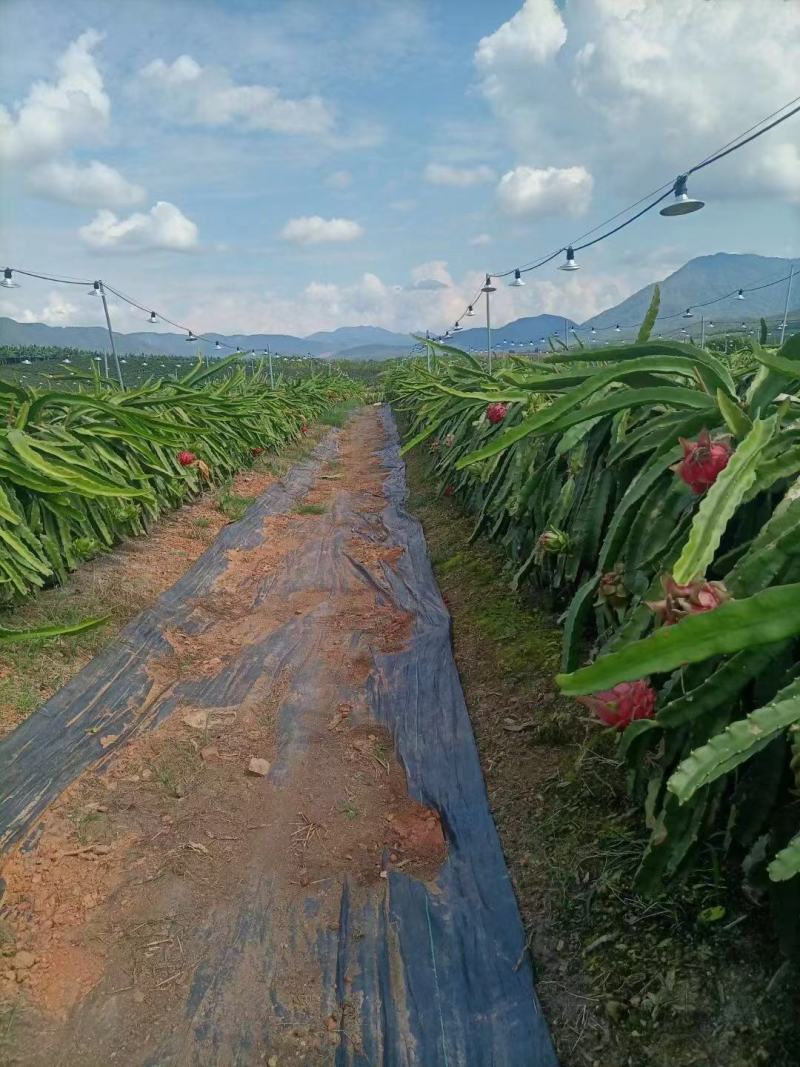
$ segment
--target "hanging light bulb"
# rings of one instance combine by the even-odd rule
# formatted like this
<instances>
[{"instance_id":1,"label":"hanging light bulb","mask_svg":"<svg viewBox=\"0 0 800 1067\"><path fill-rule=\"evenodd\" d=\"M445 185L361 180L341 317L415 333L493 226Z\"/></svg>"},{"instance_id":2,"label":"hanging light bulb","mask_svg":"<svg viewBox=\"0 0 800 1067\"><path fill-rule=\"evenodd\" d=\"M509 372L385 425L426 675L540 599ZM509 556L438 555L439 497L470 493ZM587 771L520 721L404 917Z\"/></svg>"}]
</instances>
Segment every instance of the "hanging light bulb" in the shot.
<instances>
[{"instance_id":1,"label":"hanging light bulb","mask_svg":"<svg viewBox=\"0 0 800 1067\"><path fill-rule=\"evenodd\" d=\"M619 324L616 324L615 327L615 332L619 333L621 332L621 328Z\"/></svg>"},{"instance_id":2,"label":"hanging light bulb","mask_svg":"<svg viewBox=\"0 0 800 1067\"><path fill-rule=\"evenodd\" d=\"M546 339L545 337L541 337L539 342L543 344L546 343Z\"/></svg>"},{"instance_id":3,"label":"hanging light bulb","mask_svg":"<svg viewBox=\"0 0 800 1067\"><path fill-rule=\"evenodd\" d=\"M515 269L514 273L514 277L513 282L509 283L511 287L521 287L525 285L525 283L521 277L521 273L519 269Z\"/></svg>"},{"instance_id":4,"label":"hanging light bulb","mask_svg":"<svg viewBox=\"0 0 800 1067\"><path fill-rule=\"evenodd\" d=\"M673 186L674 198L673 202L660 209L660 215L670 217L691 213L703 207L705 202L689 197L687 189L688 175L679 175Z\"/></svg>"},{"instance_id":5,"label":"hanging light bulb","mask_svg":"<svg viewBox=\"0 0 800 1067\"><path fill-rule=\"evenodd\" d=\"M68 358L70 357L65 357L62 361L63 365L64 364L70 365L72 361Z\"/></svg>"},{"instance_id":6,"label":"hanging light bulb","mask_svg":"<svg viewBox=\"0 0 800 1067\"><path fill-rule=\"evenodd\" d=\"M4 288L13 288L20 287L18 283L14 282L12 276L12 270L9 268L5 268L3 280L0 283Z\"/></svg>"},{"instance_id":7,"label":"hanging light bulb","mask_svg":"<svg viewBox=\"0 0 800 1067\"><path fill-rule=\"evenodd\" d=\"M693 314L690 307L687 307L682 317L685 318L689 318L693 317Z\"/></svg>"},{"instance_id":8,"label":"hanging light bulb","mask_svg":"<svg viewBox=\"0 0 800 1067\"><path fill-rule=\"evenodd\" d=\"M747 327L746 322L742 321L741 324L741 328L746 329Z\"/></svg>"},{"instance_id":9,"label":"hanging light bulb","mask_svg":"<svg viewBox=\"0 0 800 1067\"><path fill-rule=\"evenodd\" d=\"M26 358L21 361L23 365L31 365L31 360Z\"/></svg>"},{"instance_id":10,"label":"hanging light bulb","mask_svg":"<svg viewBox=\"0 0 800 1067\"><path fill-rule=\"evenodd\" d=\"M566 259L564 263L560 265L558 269L565 271L574 271L580 269L575 260L574 251L571 246L566 249Z\"/></svg>"},{"instance_id":11,"label":"hanging light bulb","mask_svg":"<svg viewBox=\"0 0 800 1067\"><path fill-rule=\"evenodd\" d=\"M475 312L472 305L469 305L466 314L467 317L473 317L475 316Z\"/></svg>"},{"instance_id":12,"label":"hanging light bulb","mask_svg":"<svg viewBox=\"0 0 800 1067\"><path fill-rule=\"evenodd\" d=\"M96 356L94 358L93 356L93 361L98 362L100 362L102 357Z\"/></svg>"},{"instance_id":13,"label":"hanging light bulb","mask_svg":"<svg viewBox=\"0 0 800 1067\"><path fill-rule=\"evenodd\" d=\"M125 364L127 363L127 360L125 358L121 358L120 361L120 363Z\"/></svg>"},{"instance_id":14,"label":"hanging light bulb","mask_svg":"<svg viewBox=\"0 0 800 1067\"><path fill-rule=\"evenodd\" d=\"M496 292L496 287L492 285L490 274L486 274L485 283L481 290L482 292L487 293Z\"/></svg>"},{"instance_id":15,"label":"hanging light bulb","mask_svg":"<svg viewBox=\"0 0 800 1067\"><path fill-rule=\"evenodd\" d=\"M101 294L101 287L99 281L93 281L93 289L89 290L87 295L95 297L99 297Z\"/></svg>"},{"instance_id":16,"label":"hanging light bulb","mask_svg":"<svg viewBox=\"0 0 800 1067\"><path fill-rule=\"evenodd\" d=\"M592 327L591 330L591 334L593 338L596 334L596 328Z\"/></svg>"},{"instance_id":17,"label":"hanging light bulb","mask_svg":"<svg viewBox=\"0 0 800 1067\"><path fill-rule=\"evenodd\" d=\"M456 321L452 330L453 333L458 332L462 330L463 328L458 321Z\"/></svg>"},{"instance_id":18,"label":"hanging light bulb","mask_svg":"<svg viewBox=\"0 0 800 1067\"><path fill-rule=\"evenodd\" d=\"M220 349L221 347L221 345L219 341L216 341L215 343L215 347L216 349Z\"/></svg>"},{"instance_id":19,"label":"hanging light bulb","mask_svg":"<svg viewBox=\"0 0 800 1067\"><path fill-rule=\"evenodd\" d=\"M710 328L714 328L715 325L713 321L709 321L707 325L709 329Z\"/></svg>"},{"instance_id":20,"label":"hanging light bulb","mask_svg":"<svg viewBox=\"0 0 800 1067\"><path fill-rule=\"evenodd\" d=\"M151 324L156 324L158 321L155 311L151 311L149 316L148 323Z\"/></svg>"},{"instance_id":21,"label":"hanging light bulb","mask_svg":"<svg viewBox=\"0 0 800 1067\"><path fill-rule=\"evenodd\" d=\"M191 330L189 330L187 338L183 339L187 342L195 342L199 339L195 336Z\"/></svg>"},{"instance_id":22,"label":"hanging light bulb","mask_svg":"<svg viewBox=\"0 0 800 1067\"><path fill-rule=\"evenodd\" d=\"M739 288L738 291L737 295L737 299L741 300L745 300L744 292L742 288Z\"/></svg>"}]
</instances>

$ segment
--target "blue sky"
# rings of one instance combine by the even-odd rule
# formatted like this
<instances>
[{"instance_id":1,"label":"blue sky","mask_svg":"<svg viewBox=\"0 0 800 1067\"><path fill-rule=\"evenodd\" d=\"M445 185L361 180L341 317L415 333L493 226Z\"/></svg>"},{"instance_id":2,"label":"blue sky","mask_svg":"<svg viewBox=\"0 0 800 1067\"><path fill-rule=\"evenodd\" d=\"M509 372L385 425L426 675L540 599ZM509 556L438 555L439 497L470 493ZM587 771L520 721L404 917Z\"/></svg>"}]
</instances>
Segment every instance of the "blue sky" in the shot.
<instances>
[{"instance_id":1,"label":"blue sky","mask_svg":"<svg viewBox=\"0 0 800 1067\"><path fill-rule=\"evenodd\" d=\"M86 0L5 0L0 8L0 161L0 258L13 265L76 277L99 277L200 331L304 333L362 322L402 330L448 326L475 292L483 271L505 270L562 244L667 180L800 92L793 69L800 46L800 4L774 0L529 0L482 2L446 0L291 0L287 3L131 0L117 5ZM698 177L691 190L709 203L703 212L675 221L653 215L582 257L582 270L570 277L547 265L518 290L501 289L496 298L497 321L546 311L583 319L696 255L719 251L800 255L800 121L795 119ZM79 290L27 281L23 289L3 293L0 314L54 324L90 324L98 312ZM142 316L121 306L113 309L117 328L139 329Z\"/></svg>"}]
</instances>

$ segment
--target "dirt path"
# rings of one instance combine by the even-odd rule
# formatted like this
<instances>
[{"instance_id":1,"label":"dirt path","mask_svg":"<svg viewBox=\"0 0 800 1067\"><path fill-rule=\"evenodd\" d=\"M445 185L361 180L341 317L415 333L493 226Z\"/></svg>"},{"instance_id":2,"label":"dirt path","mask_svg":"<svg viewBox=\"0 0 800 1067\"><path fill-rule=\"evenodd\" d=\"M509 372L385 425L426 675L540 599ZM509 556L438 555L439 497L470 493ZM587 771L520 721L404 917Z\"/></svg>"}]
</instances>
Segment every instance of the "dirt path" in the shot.
<instances>
[{"instance_id":1,"label":"dirt path","mask_svg":"<svg viewBox=\"0 0 800 1067\"><path fill-rule=\"evenodd\" d=\"M0 963L0 1058L11 1064L39 1065L340 1064L470 1064L465 1035L447 1033L447 1011L464 1014L466 1036L477 1019L501 1035L529 979L513 945L497 944L515 996L498 986L502 1011L493 1012L494 991L482 992L484 1011L444 1004L436 951L463 977L465 962L449 945L483 941L482 918L469 928L471 906L448 898L453 877L466 898L476 877L458 858L445 803L430 804L418 786L412 798L389 724L376 719L383 689L396 692L395 667L409 673L408 649L427 609L397 594L409 584L408 545L386 528L382 449L386 434L376 411L369 409L354 418L298 503L260 520L260 530L225 551L211 581L147 655L145 685L124 724L138 723L127 745L93 702L76 712L94 741L114 755L82 773L49 808L24 847L11 852L4 863ZM424 971L415 979L405 943L424 947ZM420 1051L433 1007L439 1024L430 1056ZM474 789L475 760L466 771L469 789L458 780L447 786L459 796ZM463 738L451 731L453 751L473 752L469 729ZM437 1004L413 1003L431 981ZM522 1042L521 1056L491 1062L532 1064ZM425 939L415 927L426 914ZM510 925L497 904L499 927ZM524 1036L529 1024L512 1019Z\"/></svg>"}]
</instances>

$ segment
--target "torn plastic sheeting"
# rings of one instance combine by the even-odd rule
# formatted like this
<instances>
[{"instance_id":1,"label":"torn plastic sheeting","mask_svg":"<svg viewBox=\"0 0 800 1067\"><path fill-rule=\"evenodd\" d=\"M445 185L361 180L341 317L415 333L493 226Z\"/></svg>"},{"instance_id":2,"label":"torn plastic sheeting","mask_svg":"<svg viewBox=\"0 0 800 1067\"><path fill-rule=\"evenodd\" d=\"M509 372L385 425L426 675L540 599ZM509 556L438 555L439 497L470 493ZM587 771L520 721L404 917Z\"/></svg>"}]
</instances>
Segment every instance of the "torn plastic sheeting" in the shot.
<instances>
[{"instance_id":1,"label":"torn plastic sheeting","mask_svg":"<svg viewBox=\"0 0 800 1067\"><path fill-rule=\"evenodd\" d=\"M166 628L179 628L191 633L201 624L194 616L194 600L209 590L228 565L226 554L232 548L254 547L260 543L263 518L284 513L311 487L322 463L336 455L336 434L329 434L314 450L308 459L296 465L283 481L270 486L239 521L225 526L211 547L192 566L175 585L161 595L155 603L130 622L109 645L55 695L0 742L0 853L25 836L46 807L89 766L103 766L115 751L143 729L150 729L177 707L177 698L161 703L146 669L149 660L165 656L172 650L161 632ZM220 690L218 704L230 702ZM101 741L109 736L116 739L104 745Z\"/></svg>"},{"instance_id":2,"label":"torn plastic sheeting","mask_svg":"<svg viewBox=\"0 0 800 1067\"><path fill-rule=\"evenodd\" d=\"M410 796L439 811L448 839L448 854L432 886L390 868L387 879L368 891L344 876L340 892L320 907L311 893L291 917L287 932L278 925L268 854L255 854L237 899L221 899L199 933L204 953L193 975L183 1015L162 1032L155 1027L140 1061L151 1067L196 1064L252 1064L294 1027L315 1026L326 1016L342 1017L357 1001L357 1035L344 1026L327 1058L308 1060L352 1067L554 1067L557 1063L535 993L521 922L488 804L478 757L450 643L450 620L434 581L420 524L403 509L404 471L391 412L383 408L382 417L389 441L381 456L387 473L382 520L390 542L406 549L394 565L374 576L347 553L351 522L369 536L369 516L349 513L320 545L299 545L293 565L268 580L258 595L284 597L304 589L346 587L349 569L381 599L411 613L415 624L408 648L378 655L365 687L366 715L389 728L407 775ZM214 678L183 679L171 692L151 694L146 662L168 650L160 630L203 628L191 601L204 594L225 567L228 548L259 544L262 517L286 511L313 480L314 465L309 462L292 474L288 493L273 486L240 523L232 525L182 580L53 700L0 744L4 799L2 830L8 843L29 829L45 805L102 753L94 734L88 745L86 730L102 721L102 733L120 732L114 746L183 705L217 708L239 704L262 678L275 678L291 664L291 682L279 710L279 755L272 772L278 782L293 759L303 758L316 725L308 706L320 678L319 655L302 622L290 621L246 649ZM281 979L300 947L311 948L321 975L321 1003L310 1008L282 994ZM90 1002L77 1030L87 1036L110 1023L104 1004ZM145 712L129 710L150 695ZM343 682L342 700L353 695ZM60 725L81 713L68 729Z\"/></svg>"}]
</instances>

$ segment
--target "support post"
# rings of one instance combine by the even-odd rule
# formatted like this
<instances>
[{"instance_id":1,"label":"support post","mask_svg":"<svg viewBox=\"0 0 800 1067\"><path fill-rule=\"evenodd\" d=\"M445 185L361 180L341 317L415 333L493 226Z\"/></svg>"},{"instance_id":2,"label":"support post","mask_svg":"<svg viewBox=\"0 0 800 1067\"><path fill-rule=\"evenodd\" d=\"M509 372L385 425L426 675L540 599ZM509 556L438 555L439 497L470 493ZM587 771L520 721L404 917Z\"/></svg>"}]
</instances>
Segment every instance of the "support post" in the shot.
<instances>
[{"instance_id":1,"label":"support post","mask_svg":"<svg viewBox=\"0 0 800 1067\"><path fill-rule=\"evenodd\" d=\"M118 356L116 350L104 286L102 280L99 283L99 288L106 321L110 343L120 387L124 389L124 381ZM104 372L106 379L109 377L108 353L104 352Z\"/></svg>"},{"instance_id":2,"label":"support post","mask_svg":"<svg viewBox=\"0 0 800 1067\"><path fill-rule=\"evenodd\" d=\"M491 331L490 308L490 294L487 290L485 294L486 298L486 321L487 343L488 372L491 376L492 370L492 352Z\"/></svg>"},{"instance_id":3,"label":"support post","mask_svg":"<svg viewBox=\"0 0 800 1067\"><path fill-rule=\"evenodd\" d=\"M781 332L780 345L783 346L784 342L791 291L794 272L794 263L790 267L790 274L788 280L784 311L781 327Z\"/></svg>"}]
</instances>

